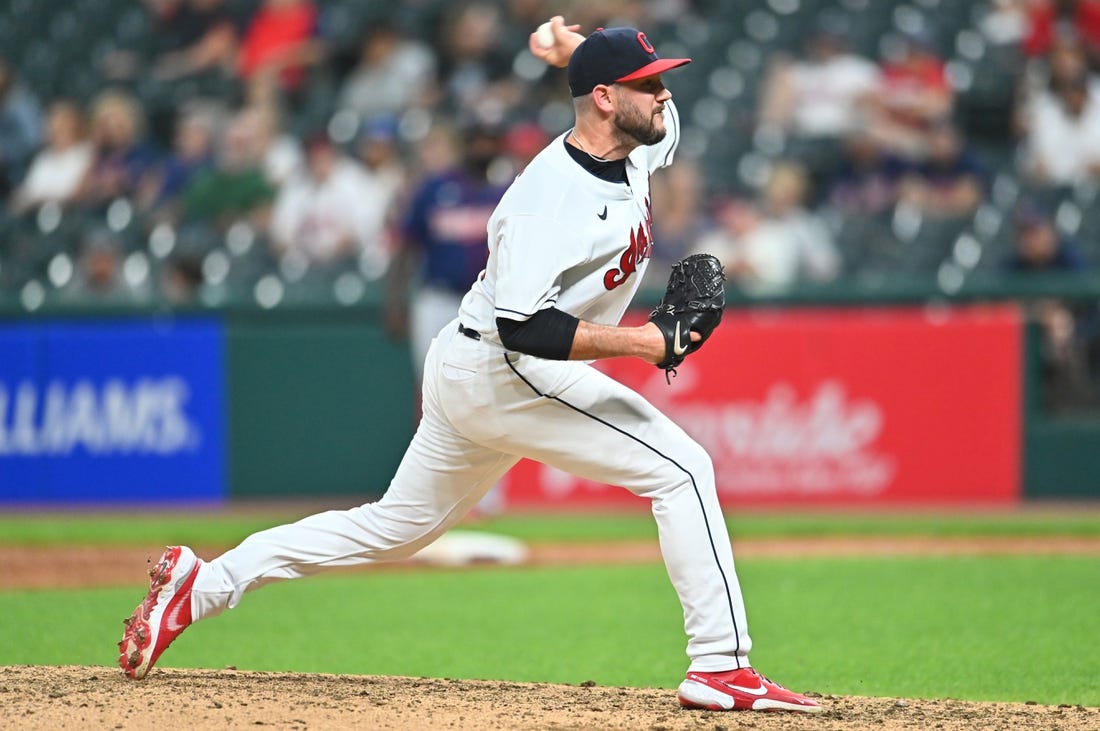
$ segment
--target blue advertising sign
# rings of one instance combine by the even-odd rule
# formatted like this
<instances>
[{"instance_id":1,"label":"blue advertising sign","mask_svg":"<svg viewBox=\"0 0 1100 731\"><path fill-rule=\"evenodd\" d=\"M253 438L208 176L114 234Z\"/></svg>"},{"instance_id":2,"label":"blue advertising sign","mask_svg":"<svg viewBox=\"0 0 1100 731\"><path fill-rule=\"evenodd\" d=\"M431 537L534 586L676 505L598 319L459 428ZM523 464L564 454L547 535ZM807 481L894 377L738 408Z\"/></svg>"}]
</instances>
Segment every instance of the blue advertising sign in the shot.
<instances>
[{"instance_id":1,"label":"blue advertising sign","mask_svg":"<svg viewBox=\"0 0 1100 731\"><path fill-rule=\"evenodd\" d=\"M206 501L223 499L226 489L223 329L219 322L207 318L163 321L38 322L0 325L0 502L47 503Z\"/></svg>"}]
</instances>

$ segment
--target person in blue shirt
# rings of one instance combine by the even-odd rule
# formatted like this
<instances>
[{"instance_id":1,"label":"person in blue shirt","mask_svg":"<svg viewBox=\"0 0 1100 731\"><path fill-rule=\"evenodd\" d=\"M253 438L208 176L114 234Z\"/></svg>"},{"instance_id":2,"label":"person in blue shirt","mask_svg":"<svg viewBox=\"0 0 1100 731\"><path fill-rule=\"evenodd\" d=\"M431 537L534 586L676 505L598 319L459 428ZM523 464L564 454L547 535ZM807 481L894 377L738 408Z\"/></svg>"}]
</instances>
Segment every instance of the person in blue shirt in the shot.
<instances>
[{"instance_id":1,"label":"person in blue shirt","mask_svg":"<svg viewBox=\"0 0 1100 731\"><path fill-rule=\"evenodd\" d=\"M985 169L959 130L945 119L932 127L927 133L928 147L926 156L909 167L902 178L899 191L901 201L914 207L925 215L941 219L961 219L971 216L984 199L987 175Z\"/></svg>"},{"instance_id":2,"label":"person in blue shirt","mask_svg":"<svg viewBox=\"0 0 1100 731\"><path fill-rule=\"evenodd\" d=\"M215 166L215 133L212 119L199 111L183 111L177 119L174 145L172 150L161 158L145 175L139 186L142 207L159 218L164 217L177 218L182 204L182 198L187 186L201 174L212 171Z\"/></svg>"},{"instance_id":3,"label":"person in blue shirt","mask_svg":"<svg viewBox=\"0 0 1100 731\"><path fill-rule=\"evenodd\" d=\"M1026 199L1019 203L1014 213L1015 233L1015 248L1005 265L1012 273L1080 272L1086 269L1087 265L1083 255L1075 242L1057 230L1053 217L1038 203Z\"/></svg>"},{"instance_id":4,"label":"person in blue shirt","mask_svg":"<svg viewBox=\"0 0 1100 731\"><path fill-rule=\"evenodd\" d=\"M487 223L512 178L501 181L492 179L489 168L504 158L502 130L486 125L472 125L461 133L462 154L457 164L425 179L412 194L400 231L400 247L390 267L386 324L392 336L409 339L413 362L418 378L431 340L456 313L462 298L483 270L488 256Z\"/></svg>"},{"instance_id":5,"label":"person in blue shirt","mask_svg":"<svg viewBox=\"0 0 1100 731\"><path fill-rule=\"evenodd\" d=\"M91 135L95 150L94 160L81 185L77 198L82 205L94 210L104 208L117 198L136 196L142 179L159 163L159 153L147 139L145 111L140 100L130 92L119 89L107 89L93 101L91 117Z\"/></svg>"},{"instance_id":6,"label":"person in blue shirt","mask_svg":"<svg viewBox=\"0 0 1100 731\"><path fill-rule=\"evenodd\" d=\"M454 317L466 292L483 272L488 256L487 230L489 219L513 178L509 173L502 181L494 173L500 163L510 174L503 130L491 125L474 124L462 130L459 142L462 152L456 164L425 179L413 192L400 229L400 246L390 266L387 299L387 327L392 337L409 340L417 397L429 346L442 327ZM474 511L486 516L500 511L503 498L501 489L495 485L483 498Z\"/></svg>"}]
</instances>

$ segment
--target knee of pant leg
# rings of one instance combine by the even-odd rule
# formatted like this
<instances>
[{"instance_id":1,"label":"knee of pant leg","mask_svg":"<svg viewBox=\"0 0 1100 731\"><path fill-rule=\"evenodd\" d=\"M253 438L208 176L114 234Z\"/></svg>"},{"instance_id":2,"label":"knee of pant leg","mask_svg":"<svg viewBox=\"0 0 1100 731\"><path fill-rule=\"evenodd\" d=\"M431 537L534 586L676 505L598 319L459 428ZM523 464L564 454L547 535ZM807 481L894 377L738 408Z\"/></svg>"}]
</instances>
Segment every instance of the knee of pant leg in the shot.
<instances>
[{"instance_id":1,"label":"knee of pant leg","mask_svg":"<svg viewBox=\"0 0 1100 731\"><path fill-rule=\"evenodd\" d=\"M705 474L712 482L714 470L713 462L708 452L698 443L693 441L690 446L686 451L685 461L690 465L688 469L696 473Z\"/></svg>"},{"instance_id":2,"label":"knee of pant leg","mask_svg":"<svg viewBox=\"0 0 1100 731\"><path fill-rule=\"evenodd\" d=\"M714 467L710 456L702 446L692 441L689 449L686 449L681 463L690 476L690 480L698 490L714 492L715 487Z\"/></svg>"},{"instance_id":3,"label":"knee of pant leg","mask_svg":"<svg viewBox=\"0 0 1100 731\"><path fill-rule=\"evenodd\" d=\"M670 493L685 489L694 489L704 492L714 492L714 470L711 458L702 446L693 441L687 440L682 444L667 452L667 458L654 474L659 483L657 493Z\"/></svg>"}]
</instances>

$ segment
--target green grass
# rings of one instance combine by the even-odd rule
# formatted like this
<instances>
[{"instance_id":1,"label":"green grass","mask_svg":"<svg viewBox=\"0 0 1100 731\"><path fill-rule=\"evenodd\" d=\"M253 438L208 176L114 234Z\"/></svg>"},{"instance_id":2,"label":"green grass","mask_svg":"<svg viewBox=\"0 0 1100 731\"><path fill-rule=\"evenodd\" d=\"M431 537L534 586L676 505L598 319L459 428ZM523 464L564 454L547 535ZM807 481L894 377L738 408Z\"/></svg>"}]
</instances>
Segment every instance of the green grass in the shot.
<instances>
[{"instance_id":1,"label":"green grass","mask_svg":"<svg viewBox=\"0 0 1100 731\"><path fill-rule=\"evenodd\" d=\"M1100 536L1100 510L1083 510L1077 513L1040 511L958 513L954 512L931 512L897 513L870 511L863 513L828 513L754 512L742 513L726 508L727 522L731 535L742 538L837 536ZM548 515L505 517L486 522L486 529L534 541L641 539L657 537L652 517L643 512L637 515Z\"/></svg>"},{"instance_id":2,"label":"green grass","mask_svg":"<svg viewBox=\"0 0 1100 731\"><path fill-rule=\"evenodd\" d=\"M591 680L603 685L673 687L686 665L679 606L660 565L643 566L399 572L330 575L272 586L247 597L238 608L193 628L164 656L163 666L254 669L486 678L574 683ZM1100 560L1087 557L884 558L880 559L745 560L738 564L755 642L754 665L794 689L875 696L938 697L1100 705L1100 656L1092 650L1100 630ZM113 664L121 622L141 596L141 586L125 589L1 592L0 664Z\"/></svg>"},{"instance_id":3,"label":"green grass","mask_svg":"<svg viewBox=\"0 0 1100 731\"><path fill-rule=\"evenodd\" d=\"M727 511L731 534L737 538L798 536L1057 536L1100 536L1100 510L1088 509L1076 512L1023 510L1016 512L952 513L912 513L800 514ZM251 533L304 516L313 509L304 507L250 512L209 510L168 513L12 514L0 516L0 545L163 545L168 544L219 545L234 544ZM653 539L657 533L651 516L644 510L634 514L537 515L500 518L484 521L473 527L518 537L530 541L592 541Z\"/></svg>"}]
</instances>

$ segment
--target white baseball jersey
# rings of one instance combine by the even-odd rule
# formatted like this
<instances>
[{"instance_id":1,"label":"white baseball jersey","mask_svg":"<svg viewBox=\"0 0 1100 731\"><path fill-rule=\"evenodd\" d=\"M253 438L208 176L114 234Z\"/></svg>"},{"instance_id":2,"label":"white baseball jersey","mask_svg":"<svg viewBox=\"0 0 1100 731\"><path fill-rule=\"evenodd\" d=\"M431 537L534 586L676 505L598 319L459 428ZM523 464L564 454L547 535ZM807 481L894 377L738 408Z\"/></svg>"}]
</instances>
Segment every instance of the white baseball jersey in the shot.
<instances>
[{"instance_id":1,"label":"white baseball jersey","mask_svg":"<svg viewBox=\"0 0 1100 731\"><path fill-rule=\"evenodd\" d=\"M459 317L463 325L494 338L496 317L522 321L544 308L553 306L586 321L604 325L617 325L640 285L653 245L649 173L670 163L679 139L679 119L671 100L665 105L666 137L655 146L635 148L625 162L629 185L601 180L579 166L565 150L565 132L538 154L507 191L488 224L489 257L485 271L463 301Z\"/></svg>"},{"instance_id":2,"label":"white baseball jersey","mask_svg":"<svg viewBox=\"0 0 1100 731\"><path fill-rule=\"evenodd\" d=\"M629 184L604 182L572 160L560 136L530 164L509 190L489 223L490 254L486 271L463 300L458 317L440 330L425 359L422 393L423 419L383 498L349 510L326 512L252 535L240 545L200 568L192 592L192 615L199 620L235 606L245 592L273 581L307 576L327 567L349 566L408 557L455 525L522 456L582 477L619 486L651 501L666 569L682 604L692 671L719 671L747 667L751 644L728 536L715 491L713 465L704 449L642 396L584 362L549 360L505 350L496 336L496 317L524 320L542 308L554 306L583 319L609 325L617 324L638 287L652 247L649 173L670 161L680 132L674 107L665 104L666 138L660 145L634 150L626 165Z\"/></svg>"}]
</instances>

